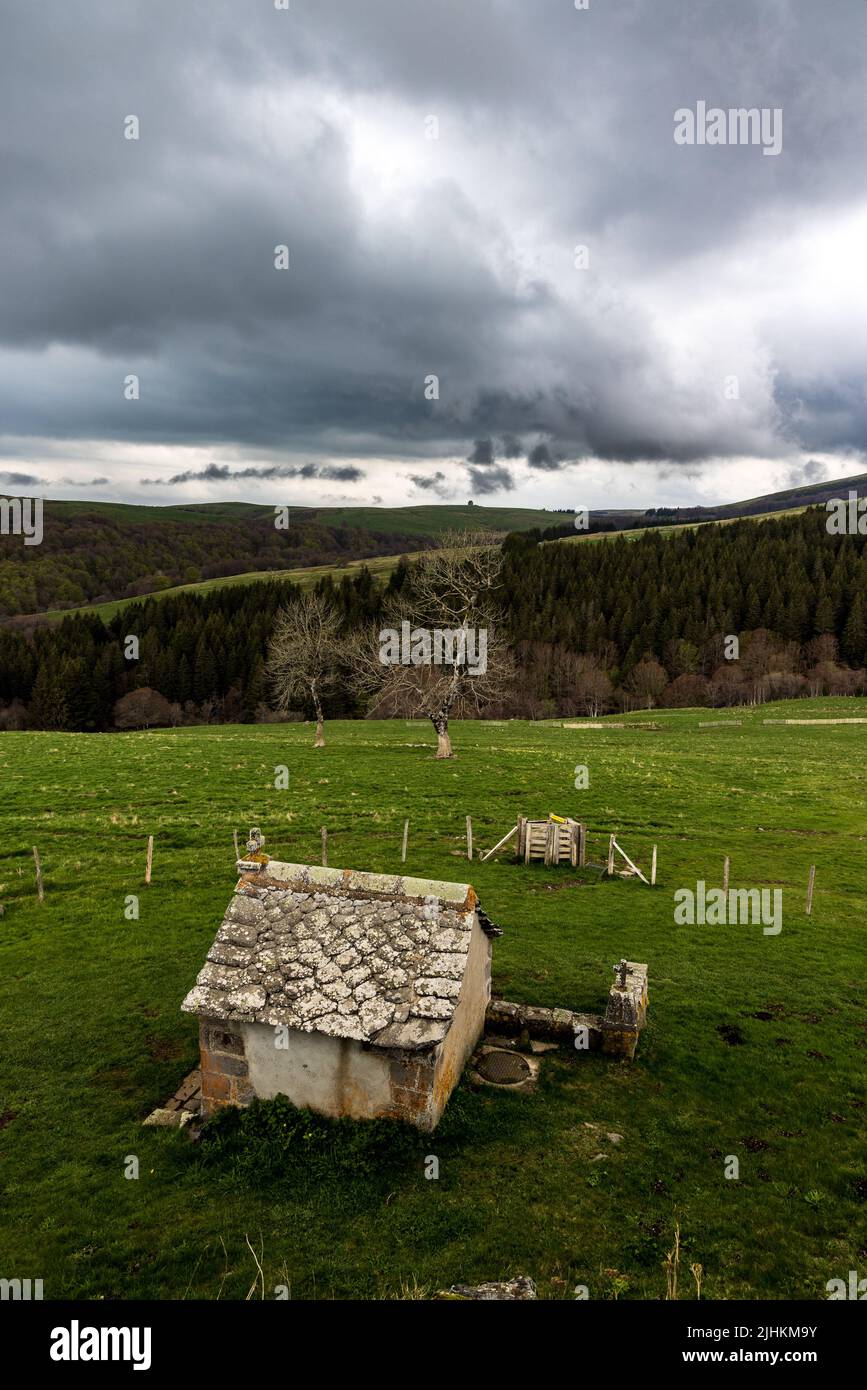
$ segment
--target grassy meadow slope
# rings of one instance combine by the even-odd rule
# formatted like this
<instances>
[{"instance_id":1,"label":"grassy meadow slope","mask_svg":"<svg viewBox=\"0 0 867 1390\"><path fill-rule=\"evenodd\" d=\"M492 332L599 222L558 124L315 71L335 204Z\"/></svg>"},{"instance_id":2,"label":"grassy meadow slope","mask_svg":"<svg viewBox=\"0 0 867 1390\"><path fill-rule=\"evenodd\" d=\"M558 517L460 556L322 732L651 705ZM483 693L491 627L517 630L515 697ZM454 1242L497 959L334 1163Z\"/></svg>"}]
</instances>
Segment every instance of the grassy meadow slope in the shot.
<instances>
[{"instance_id":1,"label":"grassy meadow slope","mask_svg":"<svg viewBox=\"0 0 867 1390\"><path fill-rule=\"evenodd\" d=\"M865 1262L867 1175L863 1144L867 1027L864 999L865 725L783 727L762 719L860 716L864 702L823 700L732 712L654 711L659 732L631 726L580 730L549 724L455 724L455 761L433 761L430 730L421 724L362 722L333 724L319 753L305 725L211 727L121 735L2 734L3 832L0 838L0 983L2 1246L8 1267L45 1281L46 1298L244 1298L257 1273L247 1238L262 1259L266 1289L288 1282L293 1297L380 1297L529 1272L544 1296L569 1298L579 1282L596 1298L664 1297L663 1260L681 1224L681 1297L694 1296L688 1264L704 1266L703 1297L825 1298L825 1283ZM407 873L471 881L505 935L494 943L494 991L514 999L599 1011L620 956L650 963L650 1016L633 1066L563 1049L545 1056L539 1092L521 1097L460 1084L434 1137L412 1135L403 1145L350 1125L332 1171L297 1161L280 1172L139 1123L197 1062L196 1023L178 1008L201 965L234 885L231 829L261 824L273 856L317 862L320 825L328 825L331 865L397 871L403 816L411 817ZM568 869L465 862L464 816L472 813L477 846L490 847L521 813L543 816L549 809L586 820L591 858L602 859L612 829L642 867L659 844L659 886L599 881ZM718 884L725 853L732 857L732 885L783 889L783 933L770 938L757 927L674 927L672 892L701 878ZM31 845L40 847L47 890L43 907L35 902ZM808 867L819 866L813 918L802 913ZM155 834L154 884L143 888L146 835ZM124 919L125 895L140 895L140 921ZM274 790L274 768L288 764L291 790ZM425 1155L440 1157L440 1180L424 1180ZM574 766L589 766L590 789L574 790ZM725 1156L739 1156L740 1180L724 1179ZM123 1178L127 1155L141 1161L138 1181ZM698 728L709 717L730 727Z\"/></svg>"},{"instance_id":2,"label":"grassy meadow slope","mask_svg":"<svg viewBox=\"0 0 867 1390\"><path fill-rule=\"evenodd\" d=\"M362 568L367 568L377 580L386 581L397 566L401 556L393 555L373 558L336 565L307 566L295 569L251 572L171 587L146 595L147 599L159 600L185 593L203 595L217 589L266 582L289 581L306 588L311 587L324 576L331 575L337 582L346 574L353 576ZM49 610L40 616L47 621L57 622L75 613L93 614L107 623L119 612L133 604L142 602L142 597L121 599L64 610ZM417 552L410 552L407 558L416 558Z\"/></svg>"},{"instance_id":3,"label":"grassy meadow slope","mask_svg":"<svg viewBox=\"0 0 867 1390\"><path fill-rule=\"evenodd\" d=\"M299 515L334 525L340 525L430 537L443 530L457 530L462 531L479 529L505 532L552 526L571 519L569 514L540 509L473 504L467 505L436 504L394 508L372 507L334 507L315 509L297 508Z\"/></svg>"}]
</instances>

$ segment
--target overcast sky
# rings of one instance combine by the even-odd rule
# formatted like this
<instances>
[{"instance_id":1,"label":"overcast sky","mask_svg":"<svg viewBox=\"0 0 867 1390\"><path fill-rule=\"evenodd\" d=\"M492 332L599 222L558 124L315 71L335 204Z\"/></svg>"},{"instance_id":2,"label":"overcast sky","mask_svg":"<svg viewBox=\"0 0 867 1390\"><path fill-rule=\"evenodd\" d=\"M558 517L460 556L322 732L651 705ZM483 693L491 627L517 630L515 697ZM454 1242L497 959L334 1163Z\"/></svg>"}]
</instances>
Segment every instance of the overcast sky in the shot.
<instances>
[{"instance_id":1,"label":"overcast sky","mask_svg":"<svg viewBox=\"0 0 867 1390\"><path fill-rule=\"evenodd\" d=\"M588 0L398 0L244 0L0 0L0 488L9 493L167 502L232 499L309 505L446 500L572 507L732 500L800 482L867 470L867 4L859 0ZM781 110L782 151L766 156L760 144L676 144L676 111L697 106ZM275 247L288 247L288 269L276 268ZM124 397L129 377L139 379L139 400ZM430 377L438 377L438 399L425 398Z\"/></svg>"}]
</instances>

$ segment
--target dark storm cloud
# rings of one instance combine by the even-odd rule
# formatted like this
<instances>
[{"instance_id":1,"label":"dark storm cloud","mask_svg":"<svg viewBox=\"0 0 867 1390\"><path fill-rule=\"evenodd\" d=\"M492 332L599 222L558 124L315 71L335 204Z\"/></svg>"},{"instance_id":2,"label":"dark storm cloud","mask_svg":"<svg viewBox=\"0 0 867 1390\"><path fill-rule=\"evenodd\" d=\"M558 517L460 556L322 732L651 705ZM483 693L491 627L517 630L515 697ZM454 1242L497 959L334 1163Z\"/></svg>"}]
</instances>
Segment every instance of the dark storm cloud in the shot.
<instances>
[{"instance_id":1,"label":"dark storm cloud","mask_svg":"<svg viewBox=\"0 0 867 1390\"><path fill-rule=\"evenodd\" d=\"M497 465L492 467L471 467L467 469L473 494L481 495L514 490L515 484L512 474L505 466Z\"/></svg>"},{"instance_id":2,"label":"dark storm cloud","mask_svg":"<svg viewBox=\"0 0 867 1390\"><path fill-rule=\"evenodd\" d=\"M140 479L140 486L174 486L196 481L221 482L237 480L254 479L271 481L280 479L315 478L332 481L358 481L365 476L364 471L353 465L323 465L306 464L301 466L283 465L252 465L244 468L234 469L227 465L213 463L198 469L185 470L166 479Z\"/></svg>"},{"instance_id":3,"label":"dark storm cloud","mask_svg":"<svg viewBox=\"0 0 867 1390\"><path fill-rule=\"evenodd\" d=\"M468 461L470 465L489 466L495 462L495 455L493 441L490 439L480 439L475 441L474 446L469 456Z\"/></svg>"},{"instance_id":4,"label":"dark storm cloud","mask_svg":"<svg viewBox=\"0 0 867 1390\"><path fill-rule=\"evenodd\" d=\"M504 458L512 460L522 456L524 452L524 446L519 438L509 433L502 435L501 444L501 451Z\"/></svg>"},{"instance_id":5,"label":"dark storm cloud","mask_svg":"<svg viewBox=\"0 0 867 1390\"><path fill-rule=\"evenodd\" d=\"M547 443L541 442L530 450L528 457L529 468L541 471L558 471L562 465L560 461L554 457Z\"/></svg>"},{"instance_id":6,"label":"dark storm cloud","mask_svg":"<svg viewBox=\"0 0 867 1390\"><path fill-rule=\"evenodd\" d=\"M285 12L220 0L89 0L88 6L8 6L0 46L0 352L0 419L7 434L271 450L336 457L467 458L477 492L515 486L495 457L520 458L522 436L555 438L561 458L682 463L796 447L856 449L865 437L867 346L860 344L850 375L773 365L807 407L791 414L775 390L746 392L740 411L720 403L715 360L685 376L666 340L670 317L643 293L650 284L676 310L692 291L685 277L692 257L702 256L720 278L771 214L786 228L855 203L867 137L862 65L867 39L867 5L845 0L833 7L748 0L628 0L578 13L566 0L439 0L435 7L392 0L323 0ZM675 147L673 111L697 102L784 108L783 154L768 159L756 148ZM180 470L170 484L254 478L360 478L358 468L345 473ZM562 465L540 444L528 456L531 469L552 472ZM124 400L123 378L140 376L140 400ZM589 247L590 269L572 267L575 242ZM441 139L425 143L422 123L434 112ZM140 140L122 138L126 115L139 116ZM439 401L424 399L427 374L441 377ZM275 246L289 247L289 270L274 269ZM853 386L842 395L827 384L844 376Z\"/></svg>"}]
</instances>

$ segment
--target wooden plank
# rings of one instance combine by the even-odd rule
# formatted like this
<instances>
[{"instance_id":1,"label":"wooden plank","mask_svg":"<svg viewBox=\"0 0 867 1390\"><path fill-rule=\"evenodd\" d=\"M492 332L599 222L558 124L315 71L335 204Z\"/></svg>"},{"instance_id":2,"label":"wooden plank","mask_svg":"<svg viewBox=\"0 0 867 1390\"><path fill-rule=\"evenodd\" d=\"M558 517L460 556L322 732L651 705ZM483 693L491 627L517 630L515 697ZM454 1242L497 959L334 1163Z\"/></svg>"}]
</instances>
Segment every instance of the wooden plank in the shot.
<instances>
[{"instance_id":1,"label":"wooden plank","mask_svg":"<svg viewBox=\"0 0 867 1390\"><path fill-rule=\"evenodd\" d=\"M498 850L504 845L515 835L519 832L519 826L516 825L490 850L480 857L480 862L484 862L488 859Z\"/></svg>"},{"instance_id":2,"label":"wooden plank","mask_svg":"<svg viewBox=\"0 0 867 1390\"><path fill-rule=\"evenodd\" d=\"M555 843L557 831L556 827L553 823L549 823L546 828L544 855L544 862L546 866L550 866L554 862L555 850Z\"/></svg>"},{"instance_id":3,"label":"wooden plank","mask_svg":"<svg viewBox=\"0 0 867 1390\"><path fill-rule=\"evenodd\" d=\"M614 874L614 856L615 836L611 834L609 843L609 847L607 863L607 872L609 876Z\"/></svg>"},{"instance_id":4,"label":"wooden plank","mask_svg":"<svg viewBox=\"0 0 867 1390\"><path fill-rule=\"evenodd\" d=\"M401 853L401 862L405 862L406 860L409 826L409 819L406 818L404 824Z\"/></svg>"},{"instance_id":5,"label":"wooden plank","mask_svg":"<svg viewBox=\"0 0 867 1390\"><path fill-rule=\"evenodd\" d=\"M652 851L651 878L651 886L656 885L657 861L657 845L654 843Z\"/></svg>"},{"instance_id":6,"label":"wooden plank","mask_svg":"<svg viewBox=\"0 0 867 1390\"><path fill-rule=\"evenodd\" d=\"M579 842L579 833L580 827L574 823L570 829L570 842L569 847L570 863L573 868L577 866L578 862Z\"/></svg>"},{"instance_id":7,"label":"wooden plank","mask_svg":"<svg viewBox=\"0 0 867 1390\"><path fill-rule=\"evenodd\" d=\"M44 901L44 894L41 864L38 848L33 845L33 855L35 867L38 900L41 905Z\"/></svg>"},{"instance_id":8,"label":"wooden plank","mask_svg":"<svg viewBox=\"0 0 867 1390\"><path fill-rule=\"evenodd\" d=\"M328 867L328 835L327 828L323 826L321 830L322 858L322 867Z\"/></svg>"},{"instance_id":9,"label":"wooden plank","mask_svg":"<svg viewBox=\"0 0 867 1390\"><path fill-rule=\"evenodd\" d=\"M466 822L467 859L472 862L473 854L473 840L472 821L471 816L467 815Z\"/></svg>"},{"instance_id":10,"label":"wooden plank","mask_svg":"<svg viewBox=\"0 0 867 1390\"><path fill-rule=\"evenodd\" d=\"M524 856L526 828L527 822L526 817L519 815L517 819L517 825L518 837L516 851L517 856L520 860Z\"/></svg>"},{"instance_id":11,"label":"wooden plank","mask_svg":"<svg viewBox=\"0 0 867 1390\"><path fill-rule=\"evenodd\" d=\"M806 915L810 916L812 911L813 894L815 881L816 868L815 864L811 866L809 874L807 896L805 908Z\"/></svg>"},{"instance_id":12,"label":"wooden plank","mask_svg":"<svg viewBox=\"0 0 867 1390\"><path fill-rule=\"evenodd\" d=\"M240 858L240 853L237 829L233 830L233 837L235 856L236 863Z\"/></svg>"},{"instance_id":13,"label":"wooden plank","mask_svg":"<svg viewBox=\"0 0 867 1390\"><path fill-rule=\"evenodd\" d=\"M629 866L633 873L637 875L649 887L648 881L636 864L634 863L617 842L612 835L612 845L621 855Z\"/></svg>"},{"instance_id":14,"label":"wooden plank","mask_svg":"<svg viewBox=\"0 0 867 1390\"><path fill-rule=\"evenodd\" d=\"M585 867L586 863L586 825L579 823L579 840L578 867Z\"/></svg>"},{"instance_id":15,"label":"wooden plank","mask_svg":"<svg viewBox=\"0 0 867 1390\"><path fill-rule=\"evenodd\" d=\"M151 834L148 838L145 884L150 885L151 881L153 850L154 837Z\"/></svg>"},{"instance_id":16,"label":"wooden plank","mask_svg":"<svg viewBox=\"0 0 867 1390\"><path fill-rule=\"evenodd\" d=\"M727 894L729 887L730 865L730 860L727 855L724 860L723 869L723 892Z\"/></svg>"}]
</instances>

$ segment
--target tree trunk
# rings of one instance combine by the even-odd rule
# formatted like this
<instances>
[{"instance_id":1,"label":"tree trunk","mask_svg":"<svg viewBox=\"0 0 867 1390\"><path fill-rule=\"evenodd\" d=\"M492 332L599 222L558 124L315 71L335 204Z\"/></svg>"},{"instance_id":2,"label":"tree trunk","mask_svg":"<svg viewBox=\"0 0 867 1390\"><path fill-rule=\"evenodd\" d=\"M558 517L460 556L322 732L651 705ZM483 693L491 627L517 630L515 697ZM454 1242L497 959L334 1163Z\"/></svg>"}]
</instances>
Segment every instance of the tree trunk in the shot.
<instances>
[{"instance_id":1,"label":"tree trunk","mask_svg":"<svg viewBox=\"0 0 867 1390\"><path fill-rule=\"evenodd\" d=\"M311 693L314 705L317 720L314 747L319 748L325 746L324 733L324 718L323 711L316 687L315 681L311 687Z\"/></svg>"},{"instance_id":2,"label":"tree trunk","mask_svg":"<svg viewBox=\"0 0 867 1390\"><path fill-rule=\"evenodd\" d=\"M448 715L441 715L431 716L432 723L437 735L437 749L436 758L441 759L454 757L448 729Z\"/></svg>"}]
</instances>

